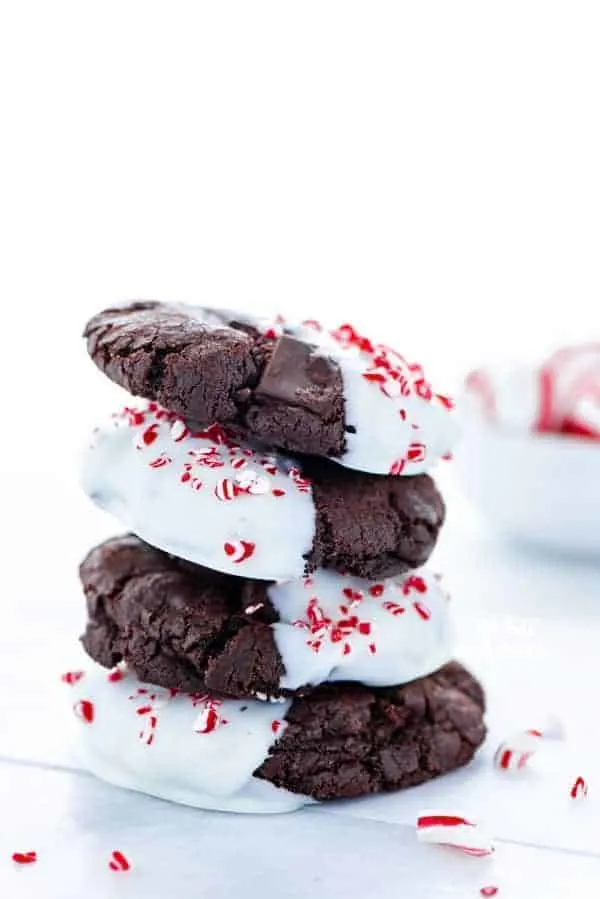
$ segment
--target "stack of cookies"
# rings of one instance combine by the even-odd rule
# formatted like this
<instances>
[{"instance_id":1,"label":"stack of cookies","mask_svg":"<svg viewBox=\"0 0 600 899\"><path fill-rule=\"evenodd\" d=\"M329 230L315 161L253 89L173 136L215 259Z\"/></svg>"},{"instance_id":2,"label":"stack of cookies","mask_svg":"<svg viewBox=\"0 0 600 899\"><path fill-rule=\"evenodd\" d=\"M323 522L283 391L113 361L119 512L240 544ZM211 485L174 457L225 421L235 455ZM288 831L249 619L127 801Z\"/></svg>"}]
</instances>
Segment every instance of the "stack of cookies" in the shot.
<instances>
[{"instance_id":1,"label":"stack of cookies","mask_svg":"<svg viewBox=\"0 0 600 899\"><path fill-rule=\"evenodd\" d=\"M72 682L87 768L110 782L186 804L224 810L262 812L291 810L308 802L353 797L415 785L468 763L485 736L482 688L452 657L448 599L438 577L423 567L433 549L444 518L443 502L427 470L451 450L455 428L451 401L432 391L421 370L384 345L375 345L347 325L329 333L313 320L294 325L227 312L151 302L137 302L102 312L89 322L86 333L91 359L110 378L136 397L95 432L84 461L83 486L91 498L130 531L93 549L80 566L89 617L82 644L97 666Z\"/></svg>"}]
</instances>

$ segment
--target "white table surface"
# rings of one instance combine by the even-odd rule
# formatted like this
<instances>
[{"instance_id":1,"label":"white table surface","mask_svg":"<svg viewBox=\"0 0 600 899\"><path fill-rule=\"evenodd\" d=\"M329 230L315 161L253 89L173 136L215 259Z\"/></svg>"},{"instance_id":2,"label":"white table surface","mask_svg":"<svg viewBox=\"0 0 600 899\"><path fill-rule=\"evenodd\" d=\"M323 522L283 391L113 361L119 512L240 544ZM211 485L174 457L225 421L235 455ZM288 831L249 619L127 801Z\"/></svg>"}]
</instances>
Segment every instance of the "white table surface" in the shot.
<instances>
[{"instance_id":1,"label":"white table surface","mask_svg":"<svg viewBox=\"0 0 600 899\"><path fill-rule=\"evenodd\" d=\"M0 669L6 687L0 699L0 786L0 898L97 899L113 896L173 899L243 895L246 899L300 897L478 897L481 886L497 884L499 897L600 896L600 726L596 698L600 672L600 568L589 563L554 559L505 544L478 521L449 482L445 489L451 513L433 561L452 590L459 656L481 677L488 693L490 737L474 764L466 770L404 793L324 806L281 817L235 816L185 809L99 783L76 769L68 698L59 673L83 662L76 640L84 617L75 565L93 542L118 530L105 516L90 507L71 481L39 472L5 472L0 479L5 542ZM414 823L419 810L430 807L462 811L483 820L499 842L493 859L470 859L451 850L417 844ZM549 713L559 714L565 724L566 740L548 745L522 775L495 772L490 761L498 741L520 727L534 727ZM590 782L590 795L578 804L568 798L568 785L581 773ZM115 874L107 868L112 850L121 849L134 863L131 872ZM35 865L18 867L9 860L13 851L37 850L39 859Z\"/></svg>"}]
</instances>

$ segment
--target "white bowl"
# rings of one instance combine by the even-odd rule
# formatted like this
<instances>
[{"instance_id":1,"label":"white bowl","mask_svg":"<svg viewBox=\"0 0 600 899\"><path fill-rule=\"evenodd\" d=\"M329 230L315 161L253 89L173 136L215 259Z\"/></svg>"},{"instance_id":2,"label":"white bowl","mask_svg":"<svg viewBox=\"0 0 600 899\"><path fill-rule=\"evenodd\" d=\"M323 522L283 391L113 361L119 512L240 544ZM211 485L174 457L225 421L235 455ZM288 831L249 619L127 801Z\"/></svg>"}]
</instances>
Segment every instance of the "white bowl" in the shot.
<instances>
[{"instance_id":1,"label":"white bowl","mask_svg":"<svg viewBox=\"0 0 600 899\"><path fill-rule=\"evenodd\" d=\"M564 552L600 556L600 443L551 435L514 435L494 428L470 424L466 429L455 455L455 471L467 496L499 529L518 538Z\"/></svg>"}]
</instances>

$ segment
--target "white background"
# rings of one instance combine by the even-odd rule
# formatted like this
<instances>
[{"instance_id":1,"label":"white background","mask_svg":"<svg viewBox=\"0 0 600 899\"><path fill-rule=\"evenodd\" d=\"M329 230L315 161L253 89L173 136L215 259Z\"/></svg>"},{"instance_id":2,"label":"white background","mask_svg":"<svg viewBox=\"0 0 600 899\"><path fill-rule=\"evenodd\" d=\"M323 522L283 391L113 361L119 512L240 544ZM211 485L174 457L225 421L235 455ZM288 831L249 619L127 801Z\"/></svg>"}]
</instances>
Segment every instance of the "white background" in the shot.
<instances>
[{"instance_id":1,"label":"white background","mask_svg":"<svg viewBox=\"0 0 600 899\"><path fill-rule=\"evenodd\" d=\"M4 735L0 755L15 760L29 758L38 714L49 715L38 689L76 633L81 617L74 565L91 540L114 529L75 498L74 454L88 427L110 407L116 392L87 360L78 335L88 315L117 299L148 297L273 310L354 322L426 365L441 389L456 386L467 368L489 358L533 357L559 342L599 337L600 139L600 8L596 2L351 2L251 2L26 1L0 4L0 449L4 624L0 654L11 685L0 704ZM529 708L571 702L581 729L594 724L597 696L579 697L579 684L599 681L594 665L596 573L504 552L464 517L457 497L440 549L444 567L458 586L457 620L465 637L465 652L490 688L496 721L510 722L516 695L524 692ZM0 886L9 875L8 852L53 842L44 866L11 880L8 896L81 896L94 882L102 899L113 893L94 873L100 855L114 848L112 826L133 850L141 872L122 895L165 897L175 869L182 885L172 895L196 895L208 869L197 849L207 834L236 833L237 847L253 839L254 825L215 823L172 808L156 816L169 836L154 829L150 802L95 785L81 786L81 777L28 768L0 765L2 808L20 807L18 846L12 816L1 819ZM234 895L246 875L260 896L343 895L362 895L373 880L346 863L363 853L378 870L381 895L398 895L380 873L395 852L407 896L475 895L489 877L416 851L404 804L387 825L340 823L322 871L298 882L285 877L305 852L314 857L311 823L274 824L284 890L263 855L255 872L228 857L217 870L218 849L235 845L223 837L206 846L212 895ZM535 895L541 881L547 895L563 896L581 876L596 896L599 876L598 807L562 827L563 811L534 814L536 805L521 793L517 815L503 790L491 790L489 769L467 795L478 802L480 781L495 795L490 811L506 840L497 868L507 896ZM65 745L61 731L50 724L36 758L52 763L52 747ZM518 841L554 850L511 846L510 821L519 819ZM333 860L347 878L332 879ZM579 655L585 678L572 662Z\"/></svg>"},{"instance_id":2,"label":"white background","mask_svg":"<svg viewBox=\"0 0 600 899\"><path fill-rule=\"evenodd\" d=\"M537 353L552 343L600 333L598 248L600 240L600 10L596 2L354 2L350 0L167 2L125 0L32 2L3 3L0 14L0 271L2 408L14 423L34 417L46 434L60 413L77 420L104 385L82 356L78 334L88 314L119 299L148 296L278 310L357 322L424 363L447 384L481 359ZM55 442L43 452L55 461L59 452Z\"/></svg>"}]
</instances>

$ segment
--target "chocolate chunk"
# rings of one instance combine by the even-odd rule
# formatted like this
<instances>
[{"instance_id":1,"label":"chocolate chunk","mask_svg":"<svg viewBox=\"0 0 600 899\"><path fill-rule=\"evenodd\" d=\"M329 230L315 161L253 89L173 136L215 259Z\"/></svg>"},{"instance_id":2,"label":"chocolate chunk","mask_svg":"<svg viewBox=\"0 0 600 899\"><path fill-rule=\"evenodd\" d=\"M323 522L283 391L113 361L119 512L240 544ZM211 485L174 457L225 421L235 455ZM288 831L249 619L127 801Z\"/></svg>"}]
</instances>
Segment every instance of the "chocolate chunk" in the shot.
<instances>
[{"instance_id":1,"label":"chocolate chunk","mask_svg":"<svg viewBox=\"0 0 600 899\"><path fill-rule=\"evenodd\" d=\"M334 361L322 355L317 354L314 349L307 344L292 337L283 335L276 343L258 384L253 392L256 398L264 397L304 407L316 413L331 409L332 400L331 391L340 388L341 378L338 367Z\"/></svg>"}]
</instances>

